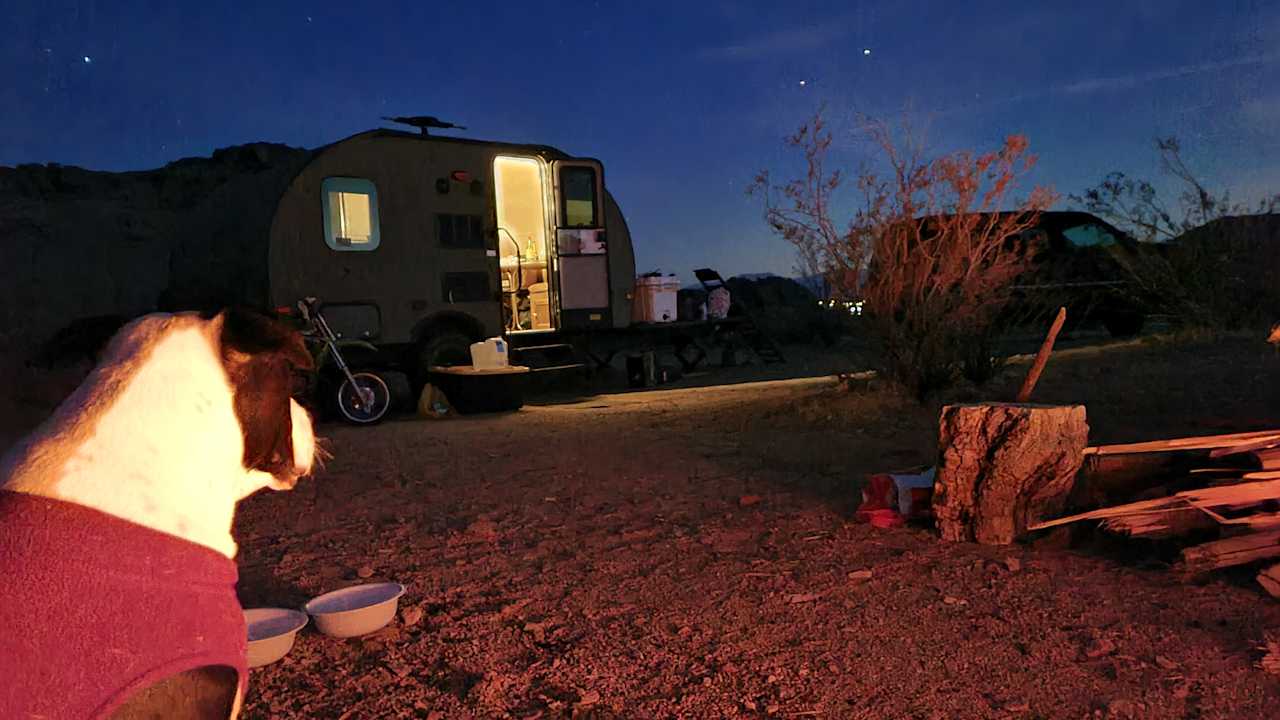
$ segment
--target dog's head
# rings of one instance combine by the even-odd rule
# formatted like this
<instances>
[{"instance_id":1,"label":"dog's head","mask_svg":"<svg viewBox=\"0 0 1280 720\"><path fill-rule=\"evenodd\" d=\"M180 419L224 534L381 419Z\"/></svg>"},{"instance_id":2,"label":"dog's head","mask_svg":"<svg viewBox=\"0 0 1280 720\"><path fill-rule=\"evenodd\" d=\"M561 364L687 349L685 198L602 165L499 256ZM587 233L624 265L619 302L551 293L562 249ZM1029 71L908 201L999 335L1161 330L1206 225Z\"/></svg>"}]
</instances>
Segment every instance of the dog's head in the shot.
<instances>
[{"instance_id":1,"label":"dog's head","mask_svg":"<svg viewBox=\"0 0 1280 720\"><path fill-rule=\"evenodd\" d=\"M278 320L253 310L237 307L223 310L209 320L215 324L217 343L233 394L233 406L244 439L243 464L246 470L263 472L271 476L270 487L277 490L292 489L300 477L310 474L316 457L316 444L310 416L292 397L298 374L313 369L313 361L299 333Z\"/></svg>"}]
</instances>

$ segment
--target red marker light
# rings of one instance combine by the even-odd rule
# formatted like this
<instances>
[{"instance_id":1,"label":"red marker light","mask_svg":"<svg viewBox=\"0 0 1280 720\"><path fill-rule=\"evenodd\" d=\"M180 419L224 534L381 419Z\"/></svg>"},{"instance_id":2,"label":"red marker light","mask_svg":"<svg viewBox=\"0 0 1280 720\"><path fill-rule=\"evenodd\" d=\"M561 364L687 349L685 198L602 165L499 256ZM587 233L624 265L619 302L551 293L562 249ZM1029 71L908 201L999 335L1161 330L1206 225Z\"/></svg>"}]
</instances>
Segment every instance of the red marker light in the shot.
<instances>
[{"instance_id":1,"label":"red marker light","mask_svg":"<svg viewBox=\"0 0 1280 720\"><path fill-rule=\"evenodd\" d=\"M471 179L469 172L461 170L456 170L451 172L450 176L452 180L462 183L468 183Z\"/></svg>"}]
</instances>

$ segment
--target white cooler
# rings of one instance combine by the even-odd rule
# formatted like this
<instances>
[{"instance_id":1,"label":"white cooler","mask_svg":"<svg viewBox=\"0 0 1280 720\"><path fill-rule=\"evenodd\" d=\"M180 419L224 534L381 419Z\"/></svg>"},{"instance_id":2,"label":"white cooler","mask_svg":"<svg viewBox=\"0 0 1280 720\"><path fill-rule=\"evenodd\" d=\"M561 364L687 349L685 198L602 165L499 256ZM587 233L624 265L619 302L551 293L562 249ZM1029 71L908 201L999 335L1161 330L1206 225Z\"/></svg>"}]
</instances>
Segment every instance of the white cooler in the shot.
<instances>
[{"instance_id":1,"label":"white cooler","mask_svg":"<svg viewBox=\"0 0 1280 720\"><path fill-rule=\"evenodd\" d=\"M656 323L677 321L677 297L680 286L678 279L673 276L667 277L640 277L636 279L633 308L633 321Z\"/></svg>"}]
</instances>

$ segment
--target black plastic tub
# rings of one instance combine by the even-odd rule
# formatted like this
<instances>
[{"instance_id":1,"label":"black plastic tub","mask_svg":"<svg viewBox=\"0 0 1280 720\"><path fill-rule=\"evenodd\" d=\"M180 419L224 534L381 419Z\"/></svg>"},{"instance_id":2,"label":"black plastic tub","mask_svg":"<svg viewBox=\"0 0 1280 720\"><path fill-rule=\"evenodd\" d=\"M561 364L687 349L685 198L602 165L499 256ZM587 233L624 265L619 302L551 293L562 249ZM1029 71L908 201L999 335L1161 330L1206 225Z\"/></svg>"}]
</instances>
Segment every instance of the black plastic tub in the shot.
<instances>
[{"instance_id":1,"label":"black plastic tub","mask_svg":"<svg viewBox=\"0 0 1280 720\"><path fill-rule=\"evenodd\" d=\"M529 368L522 366L510 366L502 368L479 369L469 366L433 367L428 374L428 381L441 390L453 408L461 414L471 414L512 411L523 407L525 390L529 375Z\"/></svg>"}]
</instances>

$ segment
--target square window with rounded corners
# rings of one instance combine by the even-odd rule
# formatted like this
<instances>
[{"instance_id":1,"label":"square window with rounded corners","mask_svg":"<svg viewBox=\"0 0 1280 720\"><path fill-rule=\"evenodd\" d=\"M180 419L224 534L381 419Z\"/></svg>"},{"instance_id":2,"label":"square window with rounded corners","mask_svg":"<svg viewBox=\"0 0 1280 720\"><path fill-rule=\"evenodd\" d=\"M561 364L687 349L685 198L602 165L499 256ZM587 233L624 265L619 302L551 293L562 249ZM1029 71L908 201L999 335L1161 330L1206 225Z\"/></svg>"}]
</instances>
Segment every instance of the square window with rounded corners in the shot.
<instances>
[{"instance_id":1,"label":"square window with rounded corners","mask_svg":"<svg viewBox=\"0 0 1280 720\"><path fill-rule=\"evenodd\" d=\"M334 251L370 251L376 249L380 242L380 234L377 195L376 188L372 181L360 178L340 177L324 178L322 190L325 242Z\"/></svg>"}]
</instances>

